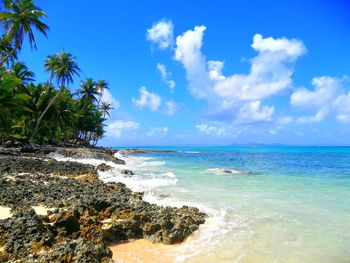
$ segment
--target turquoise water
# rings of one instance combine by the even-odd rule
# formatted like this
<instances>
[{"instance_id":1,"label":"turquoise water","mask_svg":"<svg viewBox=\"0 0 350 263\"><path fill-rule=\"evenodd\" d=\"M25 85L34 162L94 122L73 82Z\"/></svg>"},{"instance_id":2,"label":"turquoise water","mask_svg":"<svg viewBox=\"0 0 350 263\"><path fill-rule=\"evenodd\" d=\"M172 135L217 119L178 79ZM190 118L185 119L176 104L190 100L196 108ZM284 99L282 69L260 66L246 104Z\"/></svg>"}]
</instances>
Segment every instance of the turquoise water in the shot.
<instances>
[{"instance_id":1,"label":"turquoise water","mask_svg":"<svg viewBox=\"0 0 350 263\"><path fill-rule=\"evenodd\" d=\"M170 153L152 153L136 155L130 159L134 164L139 157L139 164L136 169L137 181L125 181L138 190L145 190L145 198L150 201L166 205L180 205L184 204L195 205L208 213L209 217L206 224L176 252L178 262L197 262L350 262L350 148L346 147L185 147L180 148L165 148L177 151ZM227 174L224 169L233 172Z\"/></svg>"}]
</instances>

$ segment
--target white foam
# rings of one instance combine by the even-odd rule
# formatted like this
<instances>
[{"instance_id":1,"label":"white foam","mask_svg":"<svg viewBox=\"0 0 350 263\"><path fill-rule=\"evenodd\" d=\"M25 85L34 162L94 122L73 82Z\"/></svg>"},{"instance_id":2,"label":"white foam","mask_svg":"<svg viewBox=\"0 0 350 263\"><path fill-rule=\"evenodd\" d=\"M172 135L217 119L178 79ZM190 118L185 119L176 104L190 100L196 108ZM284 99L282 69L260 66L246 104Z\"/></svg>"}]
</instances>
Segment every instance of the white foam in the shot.
<instances>
[{"instance_id":1,"label":"white foam","mask_svg":"<svg viewBox=\"0 0 350 263\"><path fill-rule=\"evenodd\" d=\"M181 153L194 154L198 154L201 152L195 151L178 151Z\"/></svg>"},{"instance_id":2,"label":"white foam","mask_svg":"<svg viewBox=\"0 0 350 263\"><path fill-rule=\"evenodd\" d=\"M133 191L140 192L144 192L144 200L148 202L164 206L181 207L185 205L189 206L193 206L198 208L209 216L206 220L205 224L201 225L197 231L182 245L176 249L176 262L183 262L187 259L214 248L220 241L222 236L229 232L233 232L236 227L244 225L244 222L234 221L228 218L228 210L214 207L201 203L197 203L189 201L181 201L177 198L173 196L168 196L164 197L164 191L161 191L162 187L177 185L178 179L175 173L159 168L166 163L150 157L132 156L126 156L118 153L114 156L127 162L125 165L119 165L112 162L90 158L76 158L66 157L56 154L51 154L51 157L59 161L73 161L87 164L91 164L95 166L105 163L113 168L106 172L98 171L100 179L106 182L120 182L125 184ZM125 175L120 172L121 169L131 169L135 175ZM207 171L222 173L224 169L220 168L214 168ZM188 190L182 189L178 189L180 193ZM241 173L240 171L230 170L234 173Z\"/></svg>"},{"instance_id":3,"label":"white foam","mask_svg":"<svg viewBox=\"0 0 350 263\"><path fill-rule=\"evenodd\" d=\"M230 217L230 213L227 209L219 208L215 208L203 203L197 203L189 201L180 201L175 197L171 196L165 197L160 197L154 192L149 192L144 195L144 200L156 204L166 206L178 207L179 208L185 205L196 207L208 215L204 224L200 226L198 230L186 240L187 241L173 251L176 256L175 262L186 262L186 260L207 251L215 250L219 245L222 240L222 237L229 233L234 233L238 238L241 233L240 229L244 229L245 234L250 231L250 222L246 219L238 217L234 220Z\"/></svg>"},{"instance_id":4,"label":"white foam","mask_svg":"<svg viewBox=\"0 0 350 263\"><path fill-rule=\"evenodd\" d=\"M139 174L129 175L125 175L121 173L117 170L112 169L112 170L104 172L100 171L99 172L100 179L106 182L119 182L123 183L129 187L132 191L141 192L147 192L153 189L158 188L164 186L174 185L179 181L175 176L172 178L167 175L161 174L145 174L141 175Z\"/></svg>"},{"instance_id":5,"label":"white foam","mask_svg":"<svg viewBox=\"0 0 350 263\"><path fill-rule=\"evenodd\" d=\"M227 174L225 175L234 174L246 174L247 172L242 171L233 169L217 168L208 168L210 169L205 169L208 171L213 173L217 175L222 175Z\"/></svg>"}]
</instances>

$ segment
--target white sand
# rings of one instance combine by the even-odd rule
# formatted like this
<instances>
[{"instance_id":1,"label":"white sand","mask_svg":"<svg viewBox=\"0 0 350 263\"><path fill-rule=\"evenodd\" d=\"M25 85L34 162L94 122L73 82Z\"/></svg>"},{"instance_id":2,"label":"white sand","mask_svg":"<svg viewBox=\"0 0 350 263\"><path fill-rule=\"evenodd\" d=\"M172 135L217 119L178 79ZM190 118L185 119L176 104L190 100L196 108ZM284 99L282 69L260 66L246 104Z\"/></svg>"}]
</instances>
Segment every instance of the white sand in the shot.
<instances>
[{"instance_id":1,"label":"white sand","mask_svg":"<svg viewBox=\"0 0 350 263\"><path fill-rule=\"evenodd\" d=\"M5 219L11 217L12 217L12 213L9 211L12 210L8 207L6 207L0 206L0 220Z\"/></svg>"},{"instance_id":2,"label":"white sand","mask_svg":"<svg viewBox=\"0 0 350 263\"><path fill-rule=\"evenodd\" d=\"M45 216L46 216L48 211L51 211L56 209L54 208L49 208L42 206L32 206L32 207L38 215Z\"/></svg>"}]
</instances>

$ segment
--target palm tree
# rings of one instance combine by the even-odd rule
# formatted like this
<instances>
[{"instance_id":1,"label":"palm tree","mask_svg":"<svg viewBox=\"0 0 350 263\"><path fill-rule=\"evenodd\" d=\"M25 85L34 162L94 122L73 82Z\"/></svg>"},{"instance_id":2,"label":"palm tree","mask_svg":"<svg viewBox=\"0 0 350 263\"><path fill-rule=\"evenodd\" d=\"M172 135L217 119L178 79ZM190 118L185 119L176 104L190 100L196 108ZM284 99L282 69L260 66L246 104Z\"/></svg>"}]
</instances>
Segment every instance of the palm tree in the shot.
<instances>
[{"instance_id":1,"label":"palm tree","mask_svg":"<svg viewBox=\"0 0 350 263\"><path fill-rule=\"evenodd\" d=\"M70 85L68 84L73 83L73 79L74 75L79 75L80 69L78 65L75 57L70 53L63 51L62 52L48 57L45 63L45 69L50 72L50 83L54 77L56 78L57 84L60 85L60 91L56 94L42 113L38 119L37 123L32 136L32 140L34 139L37 132L40 124L42 120L46 113L49 109L55 102L60 95L61 95L64 90L65 85Z\"/></svg>"},{"instance_id":2,"label":"palm tree","mask_svg":"<svg viewBox=\"0 0 350 263\"><path fill-rule=\"evenodd\" d=\"M81 82L81 87L79 93L81 94L81 98L83 102L88 103L98 102L97 96L99 95L99 92L97 84L92 78L87 78L86 80Z\"/></svg>"},{"instance_id":3,"label":"palm tree","mask_svg":"<svg viewBox=\"0 0 350 263\"><path fill-rule=\"evenodd\" d=\"M47 37L48 26L40 20L48 16L38 7L34 5L33 0L4 0L3 7L6 11L0 13L0 21L2 22L4 30L7 31L8 36L12 38L14 42L14 48L6 55L2 57L0 63L0 67L5 62L19 50L21 50L23 42L25 36L28 36L29 42L31 47L37 49L33 29L37 30L45 36Z\"/></svg>"},{"instance_id":4,"label":"palm tree","mask_svg":"<svg viewBox=\"0 0 350 263\"><path fill-rule=\"evenodd\" d=\"M75 57L70 53L63 50L62 52L58 53L48 56L45 62L45 70L50 73L50 83L56 77L57 85L59 87L63 87L67 86L71 83L73 83L73 79L74 75L79 75L80 69L78 65Z\"/></svg>"},{"instance_id":5,"label":"palm tree","mask_svg":"<svg viewBox=\"0 0 350 263\"><path fill-rule=\"evenodd\" d=\"M35 74L33 73L35 72L30 71L24 62L15 62L14 64L13 62L12 69L13 71L15 76L22 81L22 83L26 84L26 83L34 81Z\"/></svg>"},{"instance_id":6,"label":"palm tree","mask_svg":"<svg viewBox=\"0 0 350 263\"><path fill-rule=\"evenodd\" d=\"M12 39L9 36L5 34L0 39L0 55L1 57L5 57L11 54L7 60L6 62L8 67L11 61L12 64L17 58L17 56L16 52L12 52L14 48L13 47L11 41L12 43Z\"/></svg>"},{"instance_id":7,"label":"palm tree","mask_svg":"<svg viewBox=\"0 0 350 263\"><path fill-rule=\"evenodd\" d=\"M14 115L15 113L19 113L21 115L23 111L28 110L24 106L25 103L30 100L29 96L23 93L18 92L14 92L16 86L20 85L21 83L20 79L16 78L13 73L13 72L4 68L0 68L0 129L0 133L4 133L8 131L12 126L13 121L17 121Z\"/></svg>"},{"instance_id":8,"label":"palm tree","mask_svg":"<svg viewBox=\"0 0 350 263\"><path fill-rule=\"evenodd\" d=\"M110 116L110 111L115 108L113 108L111 103L106 102L102 102L100 106L100 110L102 111L104 119L107 114L109 118Z\"/></svg>"},{"instance_id":9,"label":"palm tree","mask_svg":"<svg viewBox=\"0 0 350 263\"><path fill-rule=\"evenodd\" d=\"M31 71L28 68L23 62L14 62L12 65L12 71L15 76L16 77L21 80L21 84L17 87L19 89L16 91L20 90L24 91L26 94L30 96L31 95L29 91L27 90L26 85L27 84L34 81L35 74Z\"/></svg>"},{"instance_id":10,"label":"palm tree","mask_svg":"<svg viewBox=\"0 0 350 263\"><path fill-rule=\"evenodd\" d=\"M108 82L104 80L99 80L97 83L97 88L99 92L99 95L98 106L100 106L101 100L105 90L109 90Z\"/></svg>"}]
</instances>

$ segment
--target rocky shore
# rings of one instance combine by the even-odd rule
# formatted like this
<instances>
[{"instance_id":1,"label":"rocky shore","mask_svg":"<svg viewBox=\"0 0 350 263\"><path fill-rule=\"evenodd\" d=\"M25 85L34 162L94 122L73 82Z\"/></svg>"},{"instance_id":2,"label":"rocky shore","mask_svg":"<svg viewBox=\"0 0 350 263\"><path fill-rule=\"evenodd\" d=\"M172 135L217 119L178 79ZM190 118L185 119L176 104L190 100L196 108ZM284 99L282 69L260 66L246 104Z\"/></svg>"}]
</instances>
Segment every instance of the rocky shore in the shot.
<instances>
[{"instance_id":1,"label":"rocky shore","mask_svg":"<svg viewBox=\"0 0 350 263\"><path fill-rule=\"evenodd\" d=\"M52 153L58 153L65 156L102 159L125 165L125 161L114 157L115 151L107 149L89 148L35 147L28 145L16 147L0 147L0 206L4 209L11 209L7 218L0 220L0 262L112 262L112 253L108 247L109 244L131 239L144 239L167 244L181 243L205 221L205 215L196 208L185 206L181 208L163 207L143 201L143 193L133 192L121 183L105 183L98 179L98 170L104 171L111 168L107 165L103 164L96 167L71 161L60 162L48 156ZM123 172L132 176L132 171L124 170Z\"/></svg>"}]
</instances>

